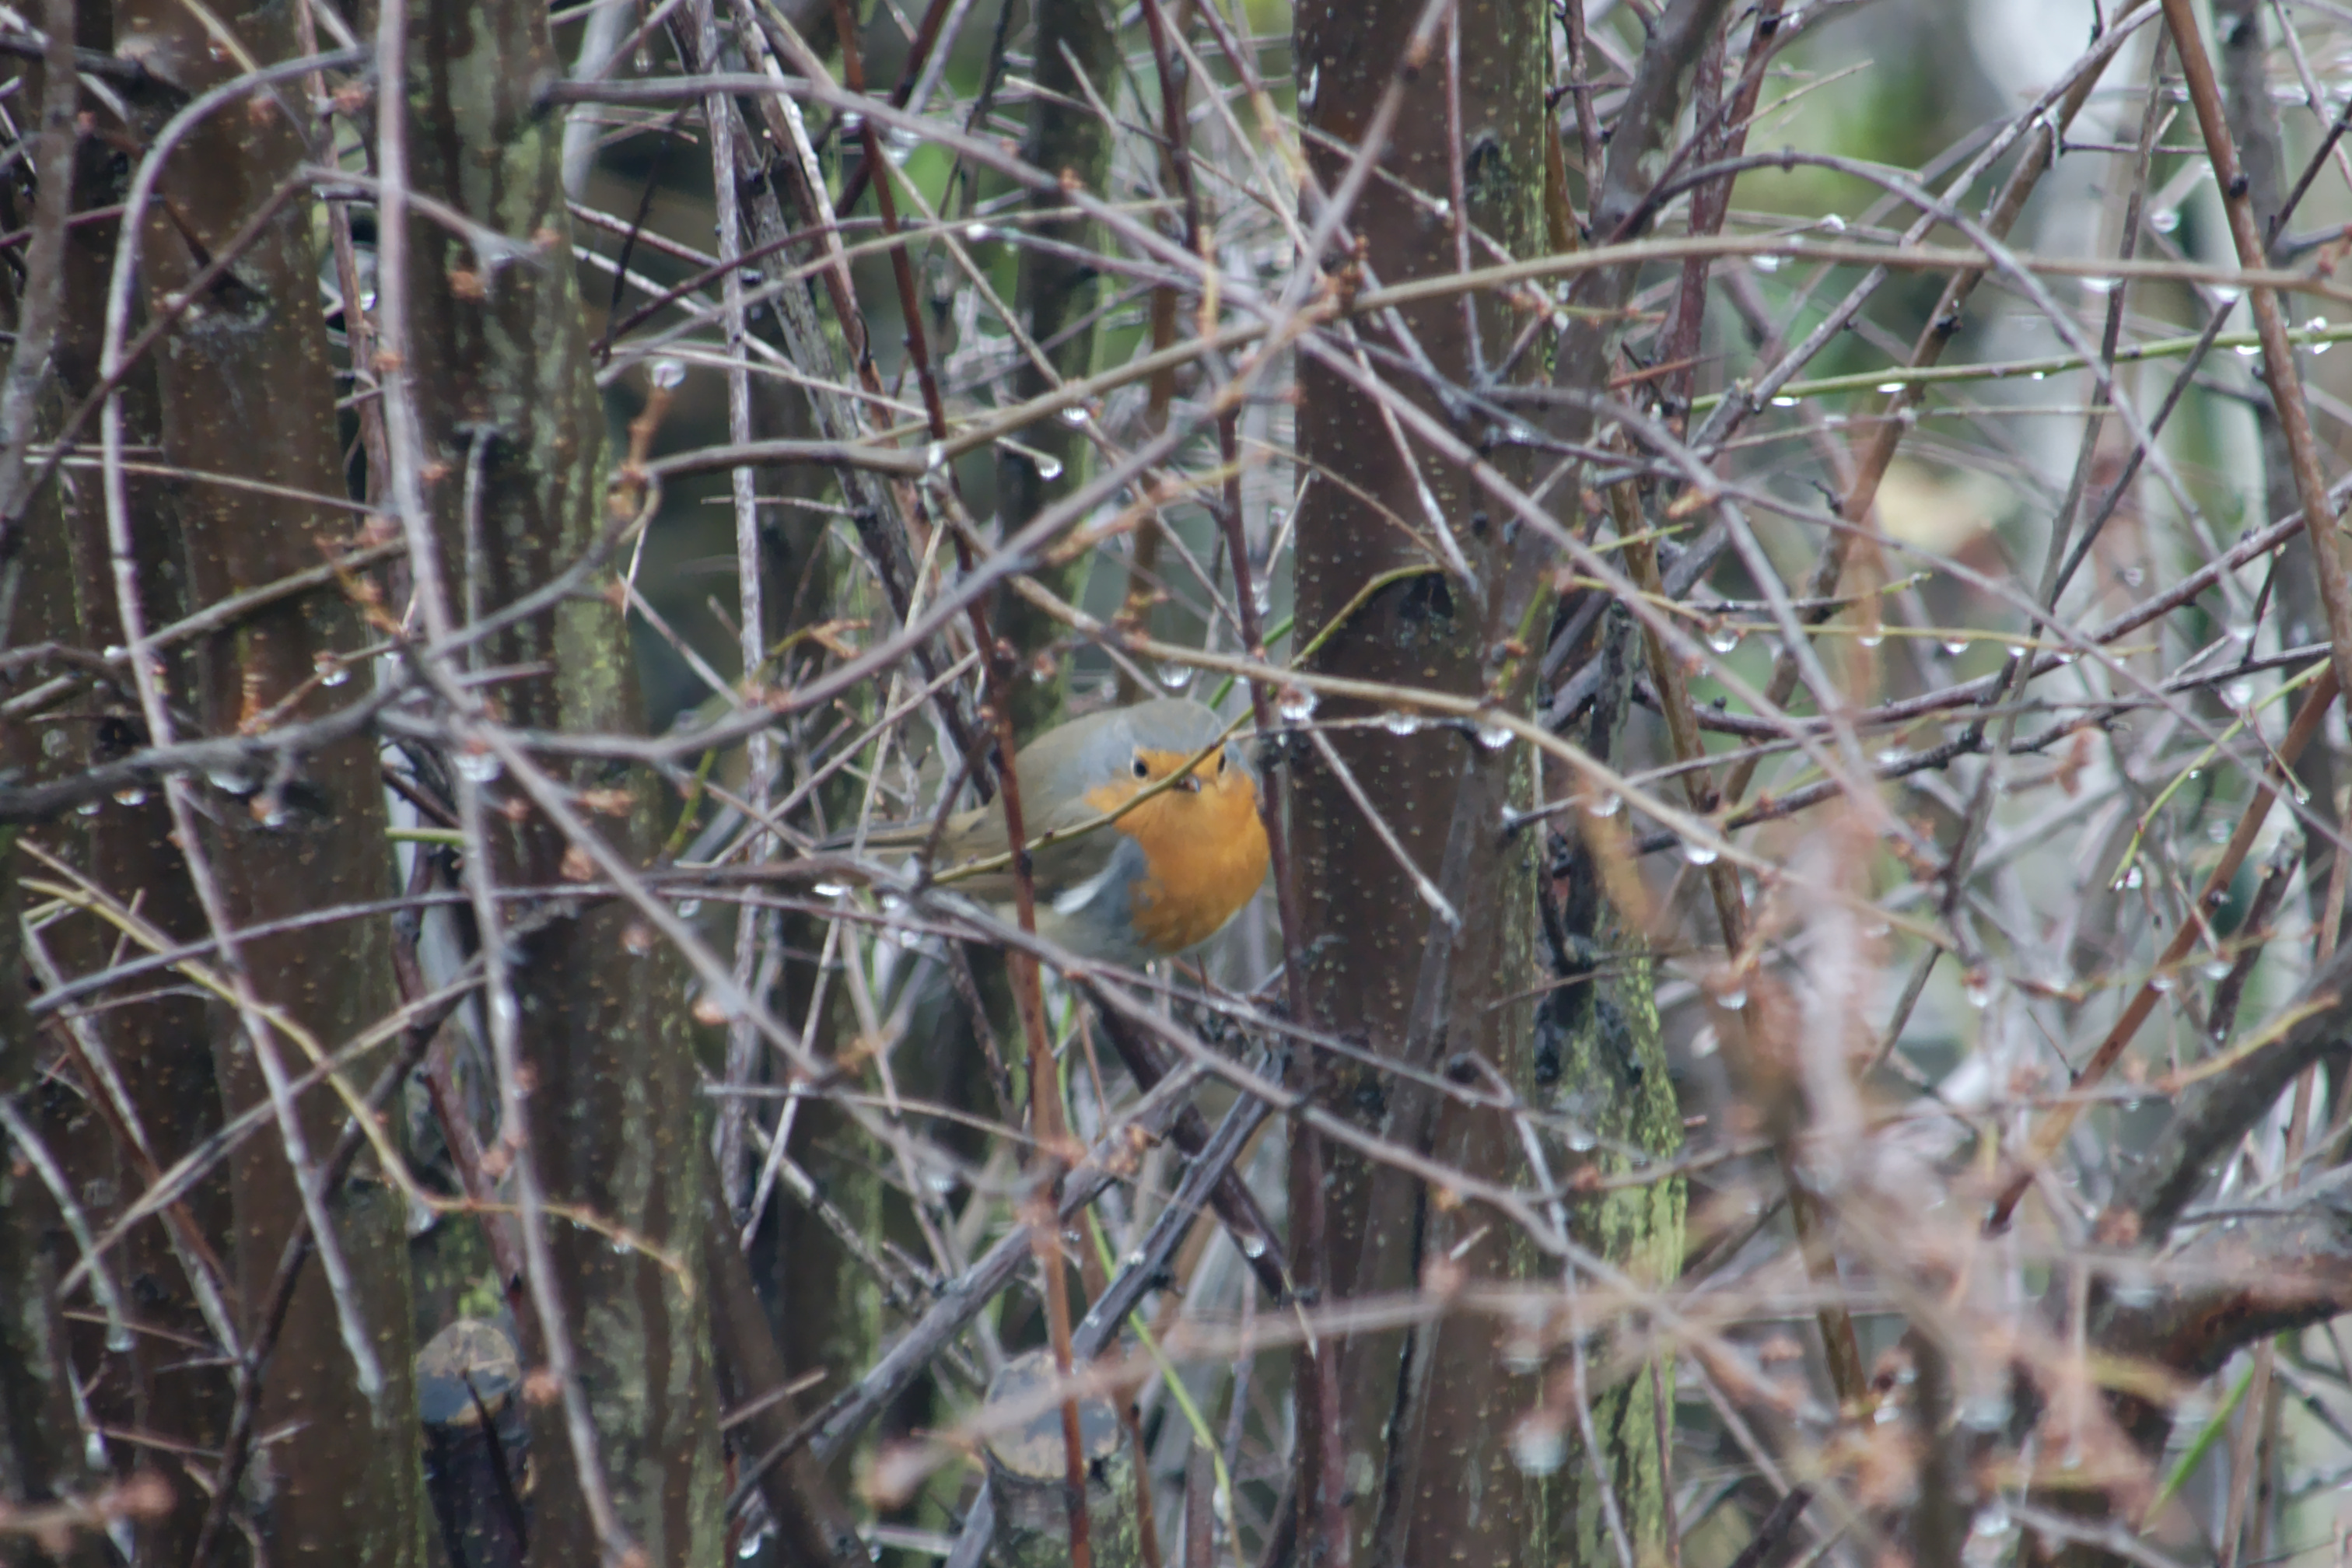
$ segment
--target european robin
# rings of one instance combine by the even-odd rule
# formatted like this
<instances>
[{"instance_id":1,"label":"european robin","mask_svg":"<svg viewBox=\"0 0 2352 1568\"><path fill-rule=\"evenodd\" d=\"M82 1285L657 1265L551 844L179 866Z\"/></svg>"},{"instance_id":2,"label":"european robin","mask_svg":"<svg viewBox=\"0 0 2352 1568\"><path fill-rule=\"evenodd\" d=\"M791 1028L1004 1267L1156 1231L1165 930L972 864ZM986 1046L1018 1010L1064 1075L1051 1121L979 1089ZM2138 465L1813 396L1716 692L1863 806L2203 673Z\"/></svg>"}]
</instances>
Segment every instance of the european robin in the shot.
<instances>
[{"instance_id":1,"label":"european robin","mask_svg":"<svg viewBox=\"0 0 2352 1568\"><path fill-rule=\"evenodd\" d=\"M1072 719L1032 741L1015 757L1040 935L1082 956L1131 964L1187 952L1215 936L1251 898L1265 876L1269 858L1255 778L1236 742L1219 743L1227 725L1212 709L1188 699L1160 699ZM1016 897L1001 795L987 805L950 816L941 835L934 869L938 880L983 902L1010 907ZM915 848L929 840L928 822L869 828L861 840L868 848Z\"/></svg>"}]
</instances>

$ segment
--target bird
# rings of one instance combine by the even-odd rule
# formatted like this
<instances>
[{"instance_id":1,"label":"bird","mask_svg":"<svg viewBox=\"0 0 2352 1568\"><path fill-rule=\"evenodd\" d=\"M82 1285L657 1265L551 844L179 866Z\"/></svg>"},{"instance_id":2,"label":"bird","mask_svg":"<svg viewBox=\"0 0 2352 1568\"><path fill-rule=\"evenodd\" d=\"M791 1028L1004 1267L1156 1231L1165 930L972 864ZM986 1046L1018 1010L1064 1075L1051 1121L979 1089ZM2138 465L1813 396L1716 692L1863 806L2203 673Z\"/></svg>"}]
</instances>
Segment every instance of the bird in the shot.
<instances>
[{"instance_id":1,"label":"bird","mask_svg":"<svg viewBox=\"0 0 2352 1568\"><path fill-rule=\"evenodd\" d=\"M1025 836L1029 843L1037 934L1083 958L1133 965L1187 953L1212 940L1251 899L1266 876L1269 854L1255 774L1216 712L1191 698L1161 698L1072 718L1034 739L1014 756ZM948 817L933 863L934 880L981 901L1008 910L1017 900L1001 794L988 804ZM872 826L826 847L916 850L929 841L934 825L924 821Z\"/></svg>"}]
</instances>

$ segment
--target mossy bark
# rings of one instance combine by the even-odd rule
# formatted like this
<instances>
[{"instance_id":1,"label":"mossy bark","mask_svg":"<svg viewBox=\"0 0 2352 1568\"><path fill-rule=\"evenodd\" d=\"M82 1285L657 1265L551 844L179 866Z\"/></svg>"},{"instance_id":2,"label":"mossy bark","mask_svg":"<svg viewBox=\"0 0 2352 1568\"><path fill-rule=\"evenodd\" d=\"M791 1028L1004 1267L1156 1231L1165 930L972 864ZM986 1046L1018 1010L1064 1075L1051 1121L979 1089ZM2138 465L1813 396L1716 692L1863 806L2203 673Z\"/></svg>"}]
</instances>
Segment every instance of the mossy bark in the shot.
<instances>
[{"instance_id":1,"label":"mossy bark","mask_svg":"<svg viewBox=\"0 0 2352 1568\"><path fill-rule=\"evenodd\" d=\"M1555 994L1547 1005L1561 1026L1548 1107L1584 1131L1593 1142L1585 1167L1603 1179L1623 1177L1680 1151L1683 1141L1680 1111L1660 1033L1652 968L1639 933L1626 930L1589 889L1600 881L1588 855L1573 851L1562 914L1575 953L1604 961ZM1641 1563L1671 1560L1673 1543L1665 1538L1670 1476L1659 1433L1673 1431L1674 1368L1670 1358L1590 1391L1597 1465L1580 1425L1570 1426L1564 1460L1547 1484L1545 1532L1569 1563L1613 1562L1617 1550L1596 1474L1609 1478L1619 1516ZM1590 1192L1569 1205L1571 1233L1578 1244L1648 1287L1669 1289L1682 1268L1686 1188L1678 1177ZM1600 1362L1619 1333L1604 1331L1588 1349L1588 1363ZM1586 908L1598 919L1598 931L1579 931Z\"/></svg>"},{"instance_id":2,"label":"mossy bark","mask_svg":"<svg viewBox=\"0 0 2352 1568\"><path fill-rule=\"evenodd\" d=\"M1117 29L1105 0L1038 0L1035 9L1035 83L1023 157L1098 196L1104 195L1110 154L1110 128L1087 100L1090 92L1105 102L1113 97L1118 63ZM1060 195L1037 193L1029 197L1029 212L1066 214L1033 222L1029 229L1042 244L1021 251L1015 304L1024 331L1052 365L1053 375L1024 357L1013 379L1013 397L1020 401L1045 395L1055 382L1082 378L1094 368L1100 275L1083 255L1100 241L1094 224L1069 213ZM1024 428L1019 439L1035 457L1005 447L996 468L1001 526L1010 535L1072 491L1084 475L1093 449L1087 432L1055 417ZM995 604L995 631L1015 648L1021 673L1012 699L1016 733L1024 742L1058 721L1069 688L1066 658L1043 669L1035 662L1065 630L1025 601L1006 594ZM1082 553L1034 574L1050 592L1073 603L1084 590L1092 561Z\"/></svg>"},{"instance_id":3,"label":"mossy bark","mask_svg":"<svg viewBox=\"0 0 2352 1568\"><path fill-rule=\"evenodd\" d=\"M589 549L602 527L605 419L593 375L560 181L561 123L537 100L541 85L560 76L542 6L414 0L407 14L413 184L530 251L491 273L466 242L422 217L410 225L412 377L426 447L428 498L452 589L490 612L529 592ZM556 1290L596 1429L601 1472L627 1535L655 1563L714 1562L720 1550L719 1445L706 1322L698 1305L702 1184L710 1178L696 1108L680 963L662 944L625 940L633 912L619 900L552 917L518 942L512 958L522 1053L530 1074L529 1146L550 1202L577 1205L650 1246L623 1247L576 1226L551 1222ZM498 688L502 719L517 727L584 732L636 731L642 724L626 623L609 599L590 595L521 620L481 647L480 660L526 672ZM534 1413L532 1562L551 1564L594 1561L599 1552L557 1405ZM540 812L491 813L495 872L501 882L544 886L560 880L566 840ZM648 783L619 838L625 854L649 854L666 821L658 791ZM552 770L575 791L621 782L601 765L570 763ZM466 492L470 464L478 488L470 542Z\"/></svg>"}]
</instances>

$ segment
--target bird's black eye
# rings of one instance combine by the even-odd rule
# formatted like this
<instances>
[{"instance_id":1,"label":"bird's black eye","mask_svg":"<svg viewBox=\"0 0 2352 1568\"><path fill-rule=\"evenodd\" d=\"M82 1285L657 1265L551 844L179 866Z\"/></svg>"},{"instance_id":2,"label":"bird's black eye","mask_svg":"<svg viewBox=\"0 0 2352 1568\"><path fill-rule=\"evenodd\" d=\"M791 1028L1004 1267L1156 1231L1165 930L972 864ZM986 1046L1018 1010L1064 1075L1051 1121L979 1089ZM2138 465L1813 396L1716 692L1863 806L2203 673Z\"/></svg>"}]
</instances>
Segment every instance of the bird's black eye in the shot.
<instances>
[{"instance_id":1,"label":"bird's black eye","mask_svg":"<svg viewBox=\"0 0 2352 1568\"><path fill-rule=\"evenodd\" d=\"M1217 774L1222 777L1227 771L1230 757L1223 752L1219 752L1217 763Z\"/></svg>"},{"instance_id":2,"label":"bird's black eye","mask_svg":"<svg viewBox=\"0 0 2352 1568\"><path fill-rule=\"evenodd\" d=\"M1147 779L1150 775L1149 764L1139 754L1133 758L1130 766L1133 776L1139 780Z\"/></svg>"}]
</instances>

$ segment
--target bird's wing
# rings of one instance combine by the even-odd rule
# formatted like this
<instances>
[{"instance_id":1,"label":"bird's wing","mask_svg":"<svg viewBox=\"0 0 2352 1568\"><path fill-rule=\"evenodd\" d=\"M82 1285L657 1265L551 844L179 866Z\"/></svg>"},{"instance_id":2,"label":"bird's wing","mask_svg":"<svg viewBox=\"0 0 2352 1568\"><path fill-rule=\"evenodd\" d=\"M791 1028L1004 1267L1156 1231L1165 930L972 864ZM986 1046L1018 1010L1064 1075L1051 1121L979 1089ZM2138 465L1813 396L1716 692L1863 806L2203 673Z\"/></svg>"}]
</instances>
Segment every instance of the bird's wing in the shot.
<instances>
[{"instance_id":1,"label":"bird's wing","mask_svg":"<svg viewBox=\"0 0 2352 1568\"><path fill-rule=\"evenodd\" d=\"M1071 829L1100 815L1079 798L1101 766L1098 743L1124 721L1118 710L1107 710L1065 723L1037 738L1020 752L1014 762L1025 805L1024 829L1032 840L1048 831ZM1005 853L1005 834L1001 800L952 816L941 838L937 865L942 872L963 861L992 858ZM863 840L870 849L916 849L928 841L931 822L928 820L869 826ZM1106 828L1067 845L1051 845L1036 852L1040 882L1063 866L1066 855L1092 856L1098 866L1108 847L1091 843L1109 832ZM971 878L964 889L975 897L1008 902L1014 895L1009 871ZM1049 797L1063 804L1041 816L1034 804ZM851 839L846 834L828 842L828 847L846 848Z\"/></svg>"},{"instance_id":2,"label":"bird's wing","mask_svg":"<svg viewBox=\"0 0 2352 1568\"><path fill-rule=\"evenodd\" d=\"M1032 850L1032 875L1040 902L1047 901L1054 892L1090 879L1106 865L1120 839L1114 826L1098 823L1102 814L1081 798L1067 801L1039 817L1024 812L1024 831L1031 843L1049 835L1054 838ZM946 878L959 863L1003 857L1006 842L1001 800L974 814L968 830L944 842L937 868ZM982 901L1010 904L1016 897L1013 873L1009 864L950 881L956 889Z\"/></svg>"}]
</instances>

